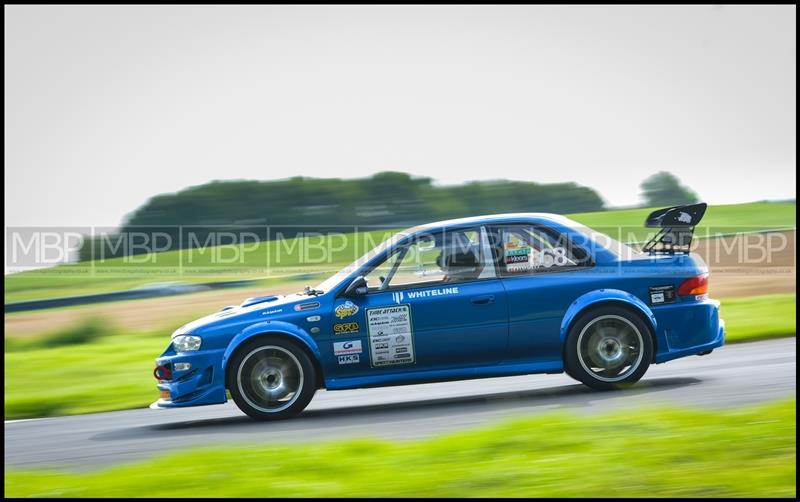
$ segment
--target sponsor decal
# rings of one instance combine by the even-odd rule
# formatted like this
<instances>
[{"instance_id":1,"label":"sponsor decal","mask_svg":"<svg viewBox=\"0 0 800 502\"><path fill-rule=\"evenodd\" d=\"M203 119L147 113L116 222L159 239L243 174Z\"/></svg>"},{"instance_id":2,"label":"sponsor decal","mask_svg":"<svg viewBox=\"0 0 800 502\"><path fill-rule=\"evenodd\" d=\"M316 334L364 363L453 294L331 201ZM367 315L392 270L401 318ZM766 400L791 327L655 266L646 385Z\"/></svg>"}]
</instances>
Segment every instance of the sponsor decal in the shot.
<instances>
[{"instance_id":1,"label":"sponsor decal","mask_svg":"<svg viewBox=\"0 0 800 502\"><path fill-rule=\"evenodd\" d=\"M337 318L342 319L349 316L355 315L359 310L359 306L348 300L336 307L335 311L334 311Z\"/></svg>"},{"instance_id":2,"label":"sponsor decal","mask_svg":"<svg viewBox=\"0 0 800 502\"><path fill-rule=\"evenodd\" d=\"M337 342L333 344L334 351L334 355L358 354L362 352L362 346L360 340L352 340L354 341Z\"/></svg>"},{"instance_id":3,"label":"sponsor decal","mask_svg":"<svg viewBox=\"0 0 800 502\"><path fill-rule=\"evenodd\" d=\"M677 219L680 222L687 223L691 223L691 217L688 213L684 212L680 212L680 213Z\"/></svg>"},{"instance_id":4,"label":"sponsor decal","mask_svg":"<svg viewBox=\"0 0 800 502\"><path fill-rule=\"evenodd\" d=\"M315 309L319 307L320 303L316 301L314 302L310 302L298 304L295 305L294 308L295 311L302 311L306 310Z\"/></svg>"},{"instance_id":5,"label":"sponsor decal","mask_svg":"<svg viewBox=\"0 0 800 502\"><path fill-rule=\"evenodd\" d=\"M359 332L360 328L359 324L356 322L347 322L345 323L339 323L333 325L333 332L336 334L342 334L355 333Z\"/></svg>"},{"instance_id":6,"label":"sponsor decal","mask_svg":"<svg viewBox=\"0 0 800 502\"><path fill-rule=\"evenodd\" d=\"M408 304L390 306L367 309L366 314L370 347L370 359L372 367L401 364L410 364L415 363L410 308Z\"/></svg>"},{"instance_id":7,"label":"sponsor decal","mask_svg":"<svg viewBox=\"0 0 800 502\"><path fill-rule=\"evenodd\" d=\"M454 287L438 288L428 290L403 292L403 291L392 293L393 300L396 304L400 304L405 298L412 299L425 298L435 296L458 294L459 290L457 286Z\"/></svg>"},{"instance_id":8,"label":"sponsor decal","mask_svg":"<svg viewBox=\"0 0 800 502\"><path fill-rule=\"evenodd\" d=\"M315 334L320 332L320 328L318 327L312 327L310 330L310 332Z\"/></svg>"},{"instance_id":9,"label":"sponsor decal","mask_svg":"<svg viewBox=\"0 0 800 502\"><path fill-rule=\"evenodd\" d=\"M321 316L317 315L313 315L315 316L308 316L306 319L307 322L317 322L321 320Z\"/></svg>"},{"instance_id":10,"label":"sponsor decal","mask_svg":"<svg viewBox=\"0 0 800 502\"><path fill-rule=\"evenodd\" d=\"M360 356L357 354L353 354L347 355L338 356L338 364L340 365L351 364L355 364L360 362Z\"/></svg>"},{"instance_id":11,"label":"sponsor decal","mask_svg":"<svg viewBox=\"0 0 800 502\"><path fill-rule=\"evenodd\" d=\"M279 313L282 312L282 309L272 309L274 310L270 310L264 311L263 310L262 315L266 315Z\"/></svg>"},{"instance_id":12,"label":"sponsor decal","mask_svg":"<svg viewBox=\"0 0 800 502\"><path fill-rule=\"evenodd\" d=\"M414 291L408 292L408 298L411 299L445 295L458 294L459 292L458 287L449 287L445 288L439 288L428 290L418 291Z\"/></svg>"},{"instance_id":13,"label":"sponsor decal","mask_svg":"<svg viewBox=\"0 0 800 502\"><path fill-rule=\"evenodd\" d=\"M506 256L505 260L507 264L523 263L527 263L529 260L529 256L530 255L526 254L524 255L520 255Z\"/></svg>"},{"instance_id":14,"label":"sponsor decal","mask_svg":"<svg viewBox=\"0 0 800 502\"><path fill-rule=\"evenodd\" d=\"M529 246L512 242L508 242L504 251L504 260L507 272L517 272L527 270L530 260L532 250ZM513 246L509 246L509 244L513 244Z\"/></svg>"},{"instance_id":15,"label":"sponsor decal","mask_svg":"<svg viewBox=\"0 0 800 502\"><path fill-rule=\"evenodd\" d=\"M650 287L649 290L651 304L663 304L676 302L675 288L671 285L666 285L664 286Z\"/></svg>"}]
</instances>

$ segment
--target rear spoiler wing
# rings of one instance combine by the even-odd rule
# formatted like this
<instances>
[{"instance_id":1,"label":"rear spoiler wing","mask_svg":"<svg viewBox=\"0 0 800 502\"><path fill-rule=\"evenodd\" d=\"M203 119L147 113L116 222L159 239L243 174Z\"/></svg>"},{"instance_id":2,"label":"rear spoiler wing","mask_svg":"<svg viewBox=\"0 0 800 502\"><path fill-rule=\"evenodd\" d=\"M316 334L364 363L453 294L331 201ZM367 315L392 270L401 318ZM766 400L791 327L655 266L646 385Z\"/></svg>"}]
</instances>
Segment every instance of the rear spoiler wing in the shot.
<instances>
[{"instance_id":1,"label":"rear spoiler wing","mask_svg":"<svg viewBox=\"0 0 800 502\"><path fill-rule=\"evenodd\" d=\"M693 236L695 226L700 222L707 208L707 203L698 203L696 204L670 207L654 211L646 219L645 226L649 228L660 228L656 235L643 246L642 251L652 254L672 254L679 253L688 254Z\"/></svg>"}]
</instances>

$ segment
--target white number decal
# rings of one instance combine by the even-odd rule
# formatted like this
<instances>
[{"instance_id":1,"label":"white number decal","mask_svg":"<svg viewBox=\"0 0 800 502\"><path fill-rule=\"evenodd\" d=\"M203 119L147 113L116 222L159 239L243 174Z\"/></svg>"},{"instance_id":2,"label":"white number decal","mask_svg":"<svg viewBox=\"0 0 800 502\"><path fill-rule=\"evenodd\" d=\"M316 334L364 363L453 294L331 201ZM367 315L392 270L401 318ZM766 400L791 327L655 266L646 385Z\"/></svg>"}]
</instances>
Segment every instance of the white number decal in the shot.
<instances>
[{"instance_id":1,"label":"white number decal","mask_svg":"<svg viewBox=\"0 0 800 502\"><path fill-rule=\"evenodd\" d=\"M566 255L566 249L562 247L554 248L555 255L555 264L558 266L564 266L568 265L569 261Z\"/></svg>"},{"instance_id":2,"label":"white number decal","mask_svg":"<svg viewBox=\"0 0 800 502\"><path fill-rule=\"evenodd\" d=\"M566 249L562 247L557 247L552 249L542 249L539 254L539 264L545 268L549 268L555 265L561 267L570 264L566 254Z\"/></svg>"}]
</instances>

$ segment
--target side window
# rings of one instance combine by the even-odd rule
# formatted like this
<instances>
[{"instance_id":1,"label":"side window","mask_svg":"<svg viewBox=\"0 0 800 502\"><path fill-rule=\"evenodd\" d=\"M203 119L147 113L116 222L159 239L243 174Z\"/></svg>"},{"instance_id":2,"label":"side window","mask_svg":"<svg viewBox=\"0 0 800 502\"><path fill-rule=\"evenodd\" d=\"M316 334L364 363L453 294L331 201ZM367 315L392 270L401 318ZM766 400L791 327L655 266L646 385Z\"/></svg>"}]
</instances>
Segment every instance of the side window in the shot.
<instances>
[{"instance_id":1,"label":"side window","mask_svg":"<svg viewBox=\"0 0 800 502\"><path fill-rule=\"evenodd\" d=\"M498 268L502 276L510 276L558 270L588 265L590 260L588 254L582 249L574 245L563 235L550 228L537 225L511 225L498 227L494 235L494 245L498 259Z\"/></svg>"},{"instance_id":2,"label":"side window","mask_svg":"<svg viewBox=\"0 0 800 502\"><path fill-rule=\"evenodd\" d=\"M403 255L398 267L390 282L390 287L395 286L431 282L440 282L445 280L445 273L437 260L440 253L441 247L436 245L436 239L432 236L424 236L409 247Z\"/></svg>"},{"instance_id":3,"label":"side window","mask_svg":"<svg viewBox=\"0 0 800 502\"><path fill-rule=\"evenodd\" d=\"M494 277L491 260L484 260L480 228L470 228L419 236L409 245L393 253L366 276L371 291L412 285L460 282L487 277ZM482 273L487 266L491 274Z\"/></svg>"},{"instance_id":4,"label":"side window","mask_svg":"<svg viewBox=\"0 0 800 502\"><path fill-rule=\"evenodd\" d=\"M374 290L385 289L383 284L387 277L389 277L391 271L394 267L400 253L399 251L395 251L394 253L390 254L388 258L370 271L365 277L367 281L368 290Z\"/></svg>"}]
</instances>

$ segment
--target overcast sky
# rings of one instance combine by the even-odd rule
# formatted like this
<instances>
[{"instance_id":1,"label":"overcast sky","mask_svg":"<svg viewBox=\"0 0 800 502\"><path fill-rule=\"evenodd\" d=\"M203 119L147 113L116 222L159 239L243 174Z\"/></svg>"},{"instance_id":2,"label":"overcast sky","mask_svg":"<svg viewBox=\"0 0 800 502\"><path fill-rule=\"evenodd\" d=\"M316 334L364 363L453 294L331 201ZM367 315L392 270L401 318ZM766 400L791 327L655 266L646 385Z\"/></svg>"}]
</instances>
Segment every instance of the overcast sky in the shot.
<instances>
[{"instance_id":1,"label":"overcast sky","mask_svg":"<svg viewBox=\"0 0 800 502\"><path fill-rule=\"evenodd\" d=\"M278 179L296 175L353 178L387 169L429 176L442 183L502 178L543 182L575 181L596 189L612 207L639 203L639 182L657 170L670 170L712 204L795 197L796 131L796 6L655 7L615 6L5 6L5 225L115 225L151 196L218 179Z\"/></svg>"}]
</instances>

